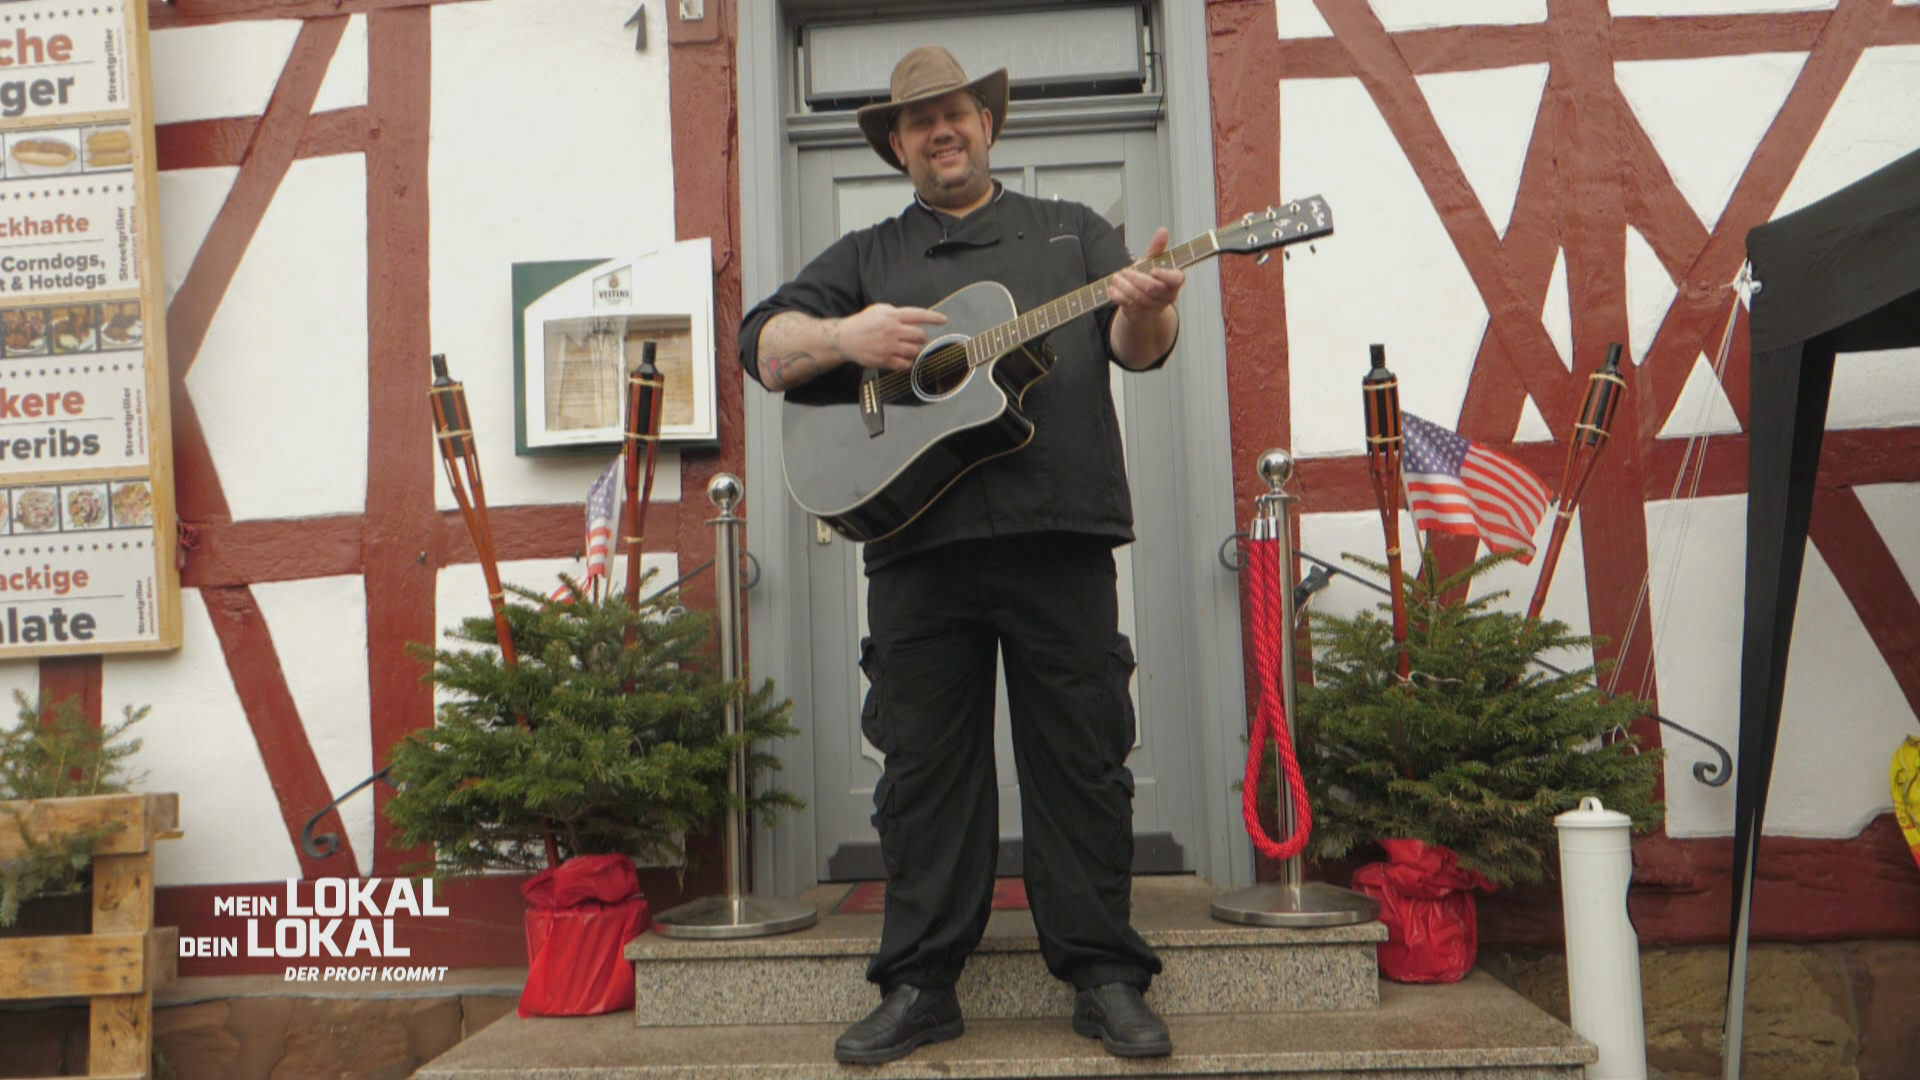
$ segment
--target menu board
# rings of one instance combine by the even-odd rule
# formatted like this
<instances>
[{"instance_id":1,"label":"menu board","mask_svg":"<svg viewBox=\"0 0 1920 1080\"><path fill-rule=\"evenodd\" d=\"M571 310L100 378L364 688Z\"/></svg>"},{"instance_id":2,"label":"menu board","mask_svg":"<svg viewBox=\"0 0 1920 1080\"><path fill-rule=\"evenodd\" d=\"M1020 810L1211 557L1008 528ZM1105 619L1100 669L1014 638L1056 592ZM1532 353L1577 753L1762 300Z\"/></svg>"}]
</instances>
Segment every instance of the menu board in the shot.
<instances>
[{"instance_id":1,"label":"menu board","mask_svg":"<svg viewBox=\"0 0 1920 1080\"><path fill-rule=\"evenodd\" d=\"M180 640L167 366L156 233L157 209L145 0L12 0L0 4L0 658L176 648Z\"/></svg>"}]
</instances>

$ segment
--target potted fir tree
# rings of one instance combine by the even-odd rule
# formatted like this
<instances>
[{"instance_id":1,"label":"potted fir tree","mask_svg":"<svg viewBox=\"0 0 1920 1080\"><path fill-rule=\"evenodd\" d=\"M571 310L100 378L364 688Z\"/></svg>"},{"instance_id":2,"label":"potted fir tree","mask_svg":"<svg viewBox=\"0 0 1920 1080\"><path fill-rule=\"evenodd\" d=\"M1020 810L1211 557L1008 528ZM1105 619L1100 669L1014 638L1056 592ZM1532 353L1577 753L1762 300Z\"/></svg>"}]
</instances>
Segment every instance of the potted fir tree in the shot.
<instances>
[{"instance_id":1,"label":"potted fir tree","mask_svg":"<svg viewBox=\"0 0 1920 1080\"><path fill-rule=\"evenodd\" d=\"M596 970L569 973L571 1005L523 1000L522 1013L599 1012L632 1006L633 982L620 948L646 924L632 863L680 864L685 834L701 832L729 805L729 767L736 749L747 747L750 776L773 769L776 759L754 747L797 732L788 722L792 703L775 700L771 681L752 691L720 679L711 660L709 616L678 608L673 594L658 595L633 612L613 589L597 598L569 584L569 595L558 603L530 589L510 585L506 615L519 660L510 666L501 659L493 617L466 619L446 636L472 648L412 648L431 668L426 676L443 694L437 725L410 735L391 754L391 779L399 790L386 805L399 847L425 846L433 853L425 869L447 877L493 871L543 871L524 889L537 909L529 913L530 958L538 954L558 909L571 907L614 927L590 926ZM798 804L788 792L763 787L748 798L749 810L766 812ZM725 705L737 693L744 702L741 735L725 733Z\"/></svg>"},{"instance_id":2,"label":"potted fir tree","mask_svg":"<svg viewBox=\"0 0 1920 1080\"><path fill-rule=\"evenodd\" d=\"M1390 622L1378 612L1312 616L1313 683L1298 687L1297 720L1302 769L1314 811L1310 855L1323 861L1362 856L1381 843L1395 864L1416 863L1436 894L1454 893L1466 919L1472 919L1471 888L1544 881L1552 875L1557 842L1554 818L1590 795L1629 815L1638 833L1654 828L1663 816L1653 792L1661 767L1658 751L1642 752L1626 726L1646 712L1631 696L1609 697L1595 685L1595 667L1556 675L1536 662L1559 650L1590 649L1597 639L1572 635L1566 624L1494 609L1501 592L1462 600L1470 580L1513 556L1495 554L1436 584L1430 560L1422 575L1405 578L1411 677L1400 681ZM1468 925L1464 962L1470 968L1473 936ZM1415 871L1392 871L1404 881Z\"/></svg>"}]
</instances>

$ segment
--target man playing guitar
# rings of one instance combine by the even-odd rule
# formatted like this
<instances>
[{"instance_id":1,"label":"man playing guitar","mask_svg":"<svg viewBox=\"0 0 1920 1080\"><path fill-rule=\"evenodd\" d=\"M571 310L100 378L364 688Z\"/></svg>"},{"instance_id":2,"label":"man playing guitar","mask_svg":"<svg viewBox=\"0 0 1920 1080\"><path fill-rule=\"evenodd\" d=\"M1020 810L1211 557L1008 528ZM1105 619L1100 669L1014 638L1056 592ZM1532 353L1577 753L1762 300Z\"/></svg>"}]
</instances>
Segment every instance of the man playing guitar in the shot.
<instances>
[{"instance_id":1,"label":"man playing guitar","mask_svg":"<svg viewBox=\"0 0 1920 1080\"><path fill-rule=\"evenodd\" d=\"M1185 280L1180 269L1137 270L1113 227L1082 204L1029 198L992 181L987 156L1007 113L1007 71L970 81L947 50L927 45L908 54L893 71L889 100L859 110L860 125L876 153L912 179L917 198L899 216L844 236L742 320L742 366L772 392L854 399L865 376L909 370L948 320L930 307L970 284L997 281L1024 311L1109 276L1105 306L1050 333L1051 364L1018 402L1034 428L1026 445L968 470L904 527L865 546L871 636L862 643L862 664L872 684L862 715L863 734L886 755L873 815L888 873L883 935L867 972L883 1002L835 1043L839 1061L877 1063L963 1032L953 984L987 924L999 835L994 764L995 658L1004 660L1022 807L1026 886L1043 956L1052 974L1077 988L1072 1025L1120 1057L1170 1054L1168 1029L1141 999L1161 963L1130 924L1133 778L1125 763L1135 739L1131 646L1119 627L1113 547L1132 541L1132 513L1107 365L1145 372L1166 363L1179 329L1173 304ZM1165 229L1154 234L1147 257L1167 249Z\"/></svg>"}]
</instances>

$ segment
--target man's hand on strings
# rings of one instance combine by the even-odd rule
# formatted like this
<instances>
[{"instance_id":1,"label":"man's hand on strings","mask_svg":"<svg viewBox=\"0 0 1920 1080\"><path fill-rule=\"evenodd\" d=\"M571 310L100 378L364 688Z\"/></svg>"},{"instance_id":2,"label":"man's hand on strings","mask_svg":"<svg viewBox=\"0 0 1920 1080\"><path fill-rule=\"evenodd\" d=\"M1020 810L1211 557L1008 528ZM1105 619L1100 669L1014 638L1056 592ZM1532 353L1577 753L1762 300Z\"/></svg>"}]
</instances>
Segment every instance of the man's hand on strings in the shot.
<instances>
[{"instance_id":1,"label":"man's hand on strings","mask_svg":"<svg viewBox=\"0 0 1920 1080\"><path fill-rule=\"evenodd\" d=\"M1149 322L1175 302L1185 280L1184 271L1170 266L1163 266L1144 272L1130 267L1113 276L1109 283L1108 294L1121 311L1137 322ZM1156 231L1142 257L1142 261L1164 253L1169 245L1169 231L1163 227Z\"/></svg>"},{"instance_id":2,"label":"man's hand on strings","mask_svg":"<svg viewBox=\"0 0 1920 1080\"><path fill-rule=\"evenodd\" d=\"M925 327L945 324L948 320L944 314L929 309L876 303L851 316L835 321L829 329L831 343L844 358L864 367L892 370L907 370L927 344L929 337Z\"/></svg>"}]
</instances>

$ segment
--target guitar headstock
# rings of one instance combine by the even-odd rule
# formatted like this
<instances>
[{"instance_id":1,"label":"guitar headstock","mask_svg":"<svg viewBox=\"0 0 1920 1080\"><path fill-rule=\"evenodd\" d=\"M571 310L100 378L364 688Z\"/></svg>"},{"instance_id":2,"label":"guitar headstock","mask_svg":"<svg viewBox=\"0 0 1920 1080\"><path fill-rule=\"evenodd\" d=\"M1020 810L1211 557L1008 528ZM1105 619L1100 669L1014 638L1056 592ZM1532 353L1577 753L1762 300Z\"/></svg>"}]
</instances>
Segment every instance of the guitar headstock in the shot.
<instances>
[{"instance_id":1,"label":"guitar headstock","mask_svg":"<svg viewBox=\"0 0 1920 1080\"><path fill-rule=\"evenodd\" d=\"M1218 249L1224 253L1256 253L1329 235L1334 231L1331 213L1323 198L1315 195L1258 213L1250 213L1213 231Z\"/></svg>"}]
</instances>

